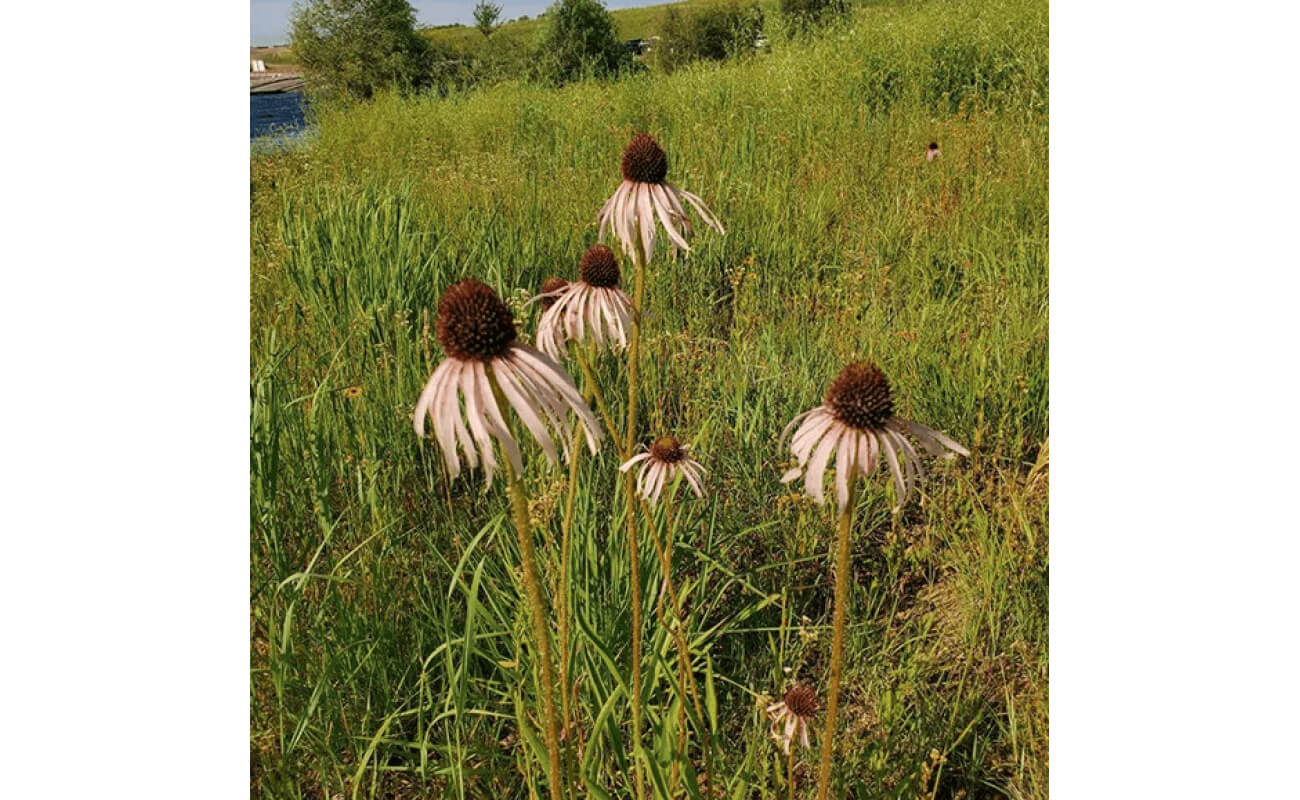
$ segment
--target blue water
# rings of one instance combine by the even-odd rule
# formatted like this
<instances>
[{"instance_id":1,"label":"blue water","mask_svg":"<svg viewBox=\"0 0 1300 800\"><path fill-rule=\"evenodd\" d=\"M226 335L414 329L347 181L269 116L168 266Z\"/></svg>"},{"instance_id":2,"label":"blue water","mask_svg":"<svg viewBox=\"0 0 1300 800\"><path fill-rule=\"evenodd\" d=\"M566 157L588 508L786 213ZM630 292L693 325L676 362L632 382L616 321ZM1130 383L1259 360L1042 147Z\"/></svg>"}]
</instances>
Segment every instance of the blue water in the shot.
<instances>
[{"instance_id":1,"label":"blue water","mask_svg":"<svg viewBox=\"0 0 1300 800\"><path fill-rule=\"evenodd\" d=\"M290 136L298 135L306 126L304 113L306 103L302 94L298 92L250 94L251 120L251 133L250 140L269 135Z\"/></svg>"}]
</instances>

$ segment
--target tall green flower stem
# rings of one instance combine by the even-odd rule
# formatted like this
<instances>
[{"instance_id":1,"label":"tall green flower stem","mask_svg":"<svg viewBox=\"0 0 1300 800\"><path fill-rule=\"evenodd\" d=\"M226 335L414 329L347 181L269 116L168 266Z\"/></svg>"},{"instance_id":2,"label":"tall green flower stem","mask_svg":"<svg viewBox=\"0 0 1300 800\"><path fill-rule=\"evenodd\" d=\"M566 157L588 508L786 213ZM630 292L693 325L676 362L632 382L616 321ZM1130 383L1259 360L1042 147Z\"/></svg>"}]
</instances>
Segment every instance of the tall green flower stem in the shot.
<instances>
[{"instance_id":1,"label":"tall green flower stem","mask_svg":"<svg viewBox=\"0 0 1300 800\"><path fill-rule=\"evenodd\" d=\"M848 479L849 501L839 516L833 620L833 630L830 683L825 727L822 739L822 748L817 799L826 800L829 790L835 730L843 665L843 645L849 578L850 533L852 528L856 482L854 477L855 467L851 465Z\"/></svg>"},{"instance_id":2,"label":"tall green flower stem","mask_svg":"<svg viewBox=\"0 0 1300 800\"><path fill-rule=\"evenodd\" d=\"M788 800L794 800L794 791L795 787L794 780L794 756L795 748L792 748L787 754L787 776Z\"/></svg>"},{"instance_id":3,"label":"tall green flower stem","mask_svg":"<svg viewBox=\"0 0 1300 800\"><path fill-rule=\"evenodd\" d=\"M552 800L563 800L564 796L561 768L559 735L553 696L555 684L550 647L546 609L539 587L536 564L536 557L531 534L527 495L520 476L515 473L509 458L503 459L515 526L520 547L525 593L531 606L541 672L540 692L542 699L548 757L548 781ZM488 375L497 404L505 408L507 403L495 378L489 369Z\"/></svg>"},{"instance_id":4,"label":"tall green flower stem","mask_svg":"<svg viewBox=\"0 0 1300 800\"><path fill-rule=\"evenodd\" d=\"M672 558L670 550L666 549L651 523L650 530L653 544L660 560L663 577L663 588L657 610L661 624L672 630L678 654L679 691L682 701L679 711L679 752L684 753L686 746L685 703L688 695L702 725L705 718L691 664L688 645L684 635L685 622L677 593L672 581ZM672 533L672 503L676 487L670 486L665 502L666 537L671 541ZM663 615L663 594L671 598L673 612L677 622L677 626L668 626ZM712 739L707 735L704 753L706 774L713 780L712 761ZM651 511L644 498L641 502L643 515L649 520L653 519ZM675 786L679 765L674 763L671 785Z\"/></svg>"},{"instance_id":5,"label":"tall green flower stem","mask_svg":"<svg viewBox=\"0 0 1300 800\"><path fill-rule=\"evenodd\" d=\"M625 450L623 441L619 435L611 414L599 389L599 384L589 363L581 348L577 348L575 353L584 377L585 384L584 389L588 402L594 399L611 438L618 452L622 454Z\"/></svg>"},{"instance_id":6,"label":"tall green flower stem","mask_svg":"<svg viewBox=\"0 0 1300 800\"><path fill-rule=\"evenodd\" d=\"M570 449L570 464L569 481L562 525L560 556L560 585L557 593L559 641L560 656L559 661L563 729L567 736L573 733L573 716L571 708L571 687L569 673L570 656L569 639L569 576L571 559L570 540L581 456L582 432L579 427L574 433ZM590 403L592 390L588 387L584 392L584 398Z\"/></svg>"},{"instance_id":7,"label":"tall green flower stem","mask_svg":"<svg viewBox=\"0 0 1300 800\"><path fill-rule=\"evenodd\" d=\"M624 475L625 510L631 592L632 625L631 638L631 692L632 696L634 781L636 797L640 800L644 799L644 774L642 742L641 667L641 595L636 514L637 499L634 481L634 470L628 470ZM632 315L633 321L628 350L628 392L626 432L622 444L622 460L626 461L632 455L631 450L636 439L639 392L639 358L645 283L645 267L648 256L638 234L637 246L633 248L635 277Z\"/></svg>"}]
</instances>

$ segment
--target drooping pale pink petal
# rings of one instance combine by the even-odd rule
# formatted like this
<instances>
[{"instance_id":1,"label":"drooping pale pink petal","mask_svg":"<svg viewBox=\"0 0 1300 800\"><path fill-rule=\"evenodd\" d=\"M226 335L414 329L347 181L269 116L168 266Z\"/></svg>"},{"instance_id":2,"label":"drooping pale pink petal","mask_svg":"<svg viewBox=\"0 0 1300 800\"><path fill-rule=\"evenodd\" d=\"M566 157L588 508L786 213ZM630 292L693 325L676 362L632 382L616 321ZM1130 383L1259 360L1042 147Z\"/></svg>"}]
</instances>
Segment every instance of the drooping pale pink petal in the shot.
<instances>
[{"instance_id":1,"label":"drooping pale pink petal","mask_svg":"<svg viewBox=\"0 0 1300 800\"><path fill-rule=\"evenodd\" d=\"M689 217L684 208L679 197L677 190L666 184L663 188L663 196L668 199L672 211L672 215L683 227L685 233L689 234L691 229Z\"/></svg>"},{"instance_id":2,"label":"drooping pale pink petal","mask_svg":"<svg viewBox=\"0 0 1300 800\"><path fill-rule=\"evenodd\" d=\"M597 215L599 225L598 234L598 240L603 242L606 231L609 227L617 195L617 191L608 198L602 206Z\"/></svg>"},{"instance_id":3,"label":"drooping pale pink petal","mask_svg":"<svg viewBox=\"0 0 1300 800\"><path fill-rule=\"evenodd\" d=\"M797 715L792 713L788 713L783 733L782 740L783 750L785 754L789 755L791 740L792 742L799 721Z\"/></svg>"},{"instance_id":4,"label":"drooping pale pink petal","mask_svg":"<svg viewBox=\"0 0 1300 800\"><path fill-rule=\"evenodd\" d=\"M682 473L697 497L703 499L704 493L699 476L691 469L693 462L683 462L682 469ZM697 464L693 465L698 468Z\"/></svg>"},{"instance_id":5,"label":"drooping pale pink petal","mask_svg":"<svg viewBox=\"0 0 1300 800\"><path fill-rule=\"evenodd\" d=\"M857 457L856 456L855 468L860 475L867 477L874 468L873 454L871 450L871 433L859 432L856 437Z\"/></svg>"},{"instance_id":6,"label":"drooping pale pink petal","mask_svg":"<svg viewBox=\"0 0 1300 800\"><path fill-rule=\"evenodd\" d=\"M565 428L567 433L567 416L570 410L569 403L554 383L554 378L550 371L524 359L518 349L512 349L509 358L517 376L521 379L521 383L537 401L554 426Z\"/></svg>"},{"instance_id":7,"label":"drooping pale pink petal","mask_svg":"<svg viewBox=\"0 0 1300 800\"><path fill-rule=\"evenodd\" d=\"M924 479L925 472L919 455L905 436L894 431L887 431L885 435L892 436L897 449L899 449L900 456L914 477L914 483Z\"/></svg>"},{"instance_id":8,"label":"drooping pale pink petal","mask_svg":"<svg viewBox=\"0 0 1300 800\"><path fill-rule=\"evenodd\" d=\"M674 187L670 187L682 197L685 198L700 215L702 220L708 225L716 230L721 234L725 234L725 230L721 223L706 206L701 198L688 191L677 189Z\"/></svg>"},{"instance_id":9,"label":"drooping pale pink petal","mask_svg":"<svg viewBox=\"0 0 1300 800\"><path fill-rule=\"evenodd\" d=\"M944 447L958 454L969 457L969 450L951 438L939 431L910 420L898 419L899 424L904 427L925 444L927 438L932 438ZM947 458L955 457L950 453L941 452L934 455L942 455Z\"/></svg>"},{"instance_id":10,"label":"drooping pale pink petal","mask_svg":"<svg viewBox=\"0 0 1300 800\"><path fill-rule=\"evenodd\" d=\"M893 510L897 511L904 504L907 494L907 484L901 470L895 450L888 437L882 433L876 437L879 444L884 452L892 474L895 480L897 499L897 503Z\"/></svg>"},{"instance_id":11,"label":"drooping pale pink petal","mask_svg":"<svg viewBox=\"0 0 1300 800\"><path fill-rule=\"evenodd\" d=\"M855 438L857 433L847 429L841 437L837 447L835 471L835 486L838 511L843 512L849 503L849 477L852 469L853 459L853 452L856 446Z\"/></svg>"},{"instance_id":12,"label":"drooping pale pink petal","mask_svg":"<svg viewBox=\"0 0 1300 800\"><path fill-rule=\"evenodd\" d=\"M779 440L779 447L784 449L787 439L790 434L803 419L817 410L817 407L799 414L791 420L783 430Z\"/></svg>"},{"instance_id":13,"label":"drooping pale pink petal","mask_svg":"<svg viewBox=\"0 0 1300 800\"><path fill-rule=\"evenodd\" d=\"M561 329L562 310L561 305L566 298L562 297L558 301L543 313L538 325L537 342L539 349L557 361L568 355Z\"/></svg>"},{"instance_id":14,"label":"drooping pale pink petal","mask_svg":"<svg viewBox=\"0 0 1300 800\"><path fill-rule=\"evenodd\" d=\"M558 457L556 446L539 414L539 409L519 383L508 359L495 359L492 365L493 374L505 398L541 447L550 462L554 464ZM504 428L504 420L500 425ZM521 464L518 469L522 470Z\"/></svg>"},{"instance_id":15,"label":"drooping pale pink petal","mask_svg":"<svg viewBox=\"0 0 1300 800\"><path fill-rule=\"evenodd\" d=\"M632 457L619 466L619 472L625 472L631 468L635 464L645 460L651 458L651 454L648 452L642 452Z\"/></svg>"},{"instance_id":16,"label":"drooping pale pink petal","mask_svg":"<svg viewBox=\"0 0 1300 800\"><path fill-rule=\"evenodd\" d=\"M480 397L480 388L474 369L469 364L462 370L460 377L461 390L466 402L466 413L470 429L478 446L484 466L486 484L490 484L495 473L496 462L489 433L485 423L484 412ZM490 391L490 387L484 386L482 388Z\"/></svg>"},{"instance_id":17,"label":"drooping pale pink petal","mask_svg":"<svg viewBox=\"0 0 1300 800\"><path fill-rule=\"evenodd\" d=\"M520 359L517 352L513 349L502 360L507 361L513 375L525 393L544 414L551 426L562 432L566 439L568 434L567 415L569 410L567 404L550 383L549 376L543 375Z\"/></svg>"},{"instance_id":18,"label":"drooping pale pink petal","mask_svg":"<svg viewBox=\"0 0 1300 800\"><path fill-rule=\"evenodd\" d=\"M835 421L830 428L828 433L820 441L810 458L805 477L805 485L807 493L819 504L824 503L823 478L830 456L844 432L844 426Z\"/></svg>"},{"instance_id":19,"label":"drooping pale pink petal","mask_svg":"<svg viewBox=\"0 0 1300 800\"><path fill-rule=\"evenodd\" d=\"M553 360L536 349L521 343L517 343L512 346L512 353L518 354L521 360L536 367L538 372L547 376L550 380L552 387L563 396L582 424L590 449L593 454L597 451L601 434L599 425L590 409L580 395L568 374Z\"/></svg>"},{"instance_id":20,"label":"drooping pale pink petal","mask_svg":"<svg viewBox=\"0 0 1300 800\"><path fill-rule=\"evenodd\" d=\"M440 396L445 390L448 376L455 380L452 370L460 364L449 359L439 365L429 379L416 405L413 418L414 430L419 437L423 438L425 434L425 418L432 416L434 423L435 433L439 445L443 452L448 471L454 479L459 473L459 465L455 450L455 443L445 436L441 427L445 421L441 412Z\"/></svg>"},{"instance_id":21,"label":"drooping pale pink petal","mask_svg":"<svg viewBox=\"0 0 1300 800\"><path fill-rule=\"evenodd\" d=\"M643 497L647 496L650 488L661 472L663 467L662 463L657 461L652 461L643 467L638 476L637 493Z\"/></svg>"},{"instance_id":22,"label":"drooping pale pink petal","mask_svg":"<svg viewBox=\"0 0 1300 800\"><path fill-rule=\"evenodd\" d=\"M677 230L672 219L672 206L664 194L665 190L662 186L655 185L652 190L655 199L654 208L665 231L674 244L689 253L691 249L685 238Z\"/></svg>"},{"instance_id":23,"label":"drooping pale pink petal","mask_svg":"<svg viewBox=\"0 0 1300 800\"><path fill-rule=\"evenodd\" d=\"M486 421L489 431L502 446L516 474L522 474L523 468L521 452L504 419L495 397L486 365L480 361L473 362L476 384L479 388L481 401L486 415Z\"/></svg>"},{"instance_id":24,"label":"drooping pale pink petal","mask_svg":"<svg viewBox=\"0 0 1300 800\"><path fill-rule=\"evenodd\" d=\"M654 214L651 207L650 194L650 188L648 184L640 184L637 188L637 213L644 256L648 263L653 257L655 236Z\"/></svg>"},{"instance_id":25,"label":"drooping pale pink petal","mask_svg":"<svg viewBox=\"0 0 1300 800\"><path fill-rule=\"evenodd\" d=\"M661 493L666 484L671 482L673 471L671 465L662 465L658 472L653 485L650 489L649 495L647 499L652 507L657 505Z\"/></svg>"},{"instance_id":26,"label":"drooping pale pink petal","mask_svg":"<svg viewBox=\"0 0 1300 800\"><path fill-rule=\"evenodd\" d=\"M804 425L791 441L791 451L801 465L806 463L813 448L826 434L839 424L831 414L828 413L807 418Z\"/></svg>"},{"instance_id":27,"label":"drooping pale pink petal","mask_svg":"<svg viewBox=\"0 0 1300 800\"><path fill-rule=\"evenodd\" d=\"M616 202L614 216L615 232L624 251L631 257L632 249L636 246L632 231L632 219L635 215L635 207L634 196L635 184L625 181L619 190L619 198Z\"/></svg>"},{"instance_id":28,"label":"drooping pale pink petal","mask_svg":"<svg viewBox=\"0 0 1300 800\"><path fill-rule=\"evenodd\" d=\"M437 380L449 367L451 360L446 360L436 368L428 380L417 401L413 414L413 424L415 433L423 439L425 433L425 419L439 384Z\"/></svg>"}]
</instances>

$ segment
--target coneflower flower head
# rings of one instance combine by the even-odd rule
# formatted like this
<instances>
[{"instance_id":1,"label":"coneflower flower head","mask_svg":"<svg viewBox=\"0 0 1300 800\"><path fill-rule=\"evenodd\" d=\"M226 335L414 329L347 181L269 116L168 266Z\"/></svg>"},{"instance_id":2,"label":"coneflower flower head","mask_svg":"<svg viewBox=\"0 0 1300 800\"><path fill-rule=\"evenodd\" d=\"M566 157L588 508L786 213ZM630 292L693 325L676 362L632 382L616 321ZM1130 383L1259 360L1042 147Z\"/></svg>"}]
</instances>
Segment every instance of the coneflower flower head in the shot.
<instances>
[{"instance_id":1,"label":"coneflower flower head","mask_svg":"<svg viewBox=\"0 0 1300 800\"><path fill-rule=\"evenodd\" d=\"M582 281L594 287L601 288L614 288L619 286L621 276L618 264L611 249L604 245L598 243L592 245L584 252L579 265L579 273Z\"/></svg>"},{"instance_id":2,"label":"coneflower flower head","mask_svg":"<svg viewBox=\"0 0 1300 800\"><path fill-rule=\"evenodd\" d=\"M517 335L512 313L491 288L476 279L467 279L452 285L443 295L437 308L436 337L448 356L462 360L476 359L485 361L504 355Z\"/></svg>"},{"instance_id":3,"label":"coneflower flower head","mask_svg":"<svg viewBox=\"0 0 1300 800\"><path fill-rule=\"evenodd\" d=\"M569 281L557 276L553 276L547 278L543 283L541 289L541 294L539 297L539 303L543 311L553 306L559 297L559 293L569 285Z\"/></svg>"},{"instance_id":4,"label":"coneflower flower head","mask_svg":"<svg viewBox=\"0 0 1300 800\"><path fill-rule=\"evenodd\" d=\"M937 142L931 142L928 147L926 155L927 161L932 161L941 156L941 152Z\"/></svg>"},{"instance_id":5,"label":"coneflower flower head","mask_svg":"<svg viewBox=\"0 0 1300 800\"><path fill-rule=\"evenodd\" d=\"M662 184L667 176L668 164L667 155L654 138L643 132L634 136L624 150L621 161L621 171L625 180L644 183Z\"/></svg>"},{"instance_id":6,"label":"coneflower flower head","mask_svg":"<svg viewBox=\"0 0 1300 800\"><path fill-rule=\"evenodd\" d=\"M848 480L852 472L867 477L883 455L895 479L898 506L902 505L912 485L925 475L919 456L904 434L913 435L929 454L949 458L955 454L970 455L964 447L945 435L928 427L895 415L892 394L886 377L875 364L857 362L846 366L830 385L823 405L797 416L783 431L782 442L798 426L789 444L799 464L784 474L781 482L790 482L804 475L807 494L819 503L823 501L822 480L831 460L835 458L835 484L839 510L843 511L849 501Z\"/></svg>"},{"instance_id":7,"label":"coneflower flower head","mask_svg":"<svg viewBox=\"0 0 1300 800\"><path fill-rule=\"evenodd\" d=\"M859 362L849 365L837 376L828 389L825 401L840 422L860 430L883 430L887 421L893 416L893 403L890 388L885 377L876 365Z\"/></svg>"},{"instance_id":8,"label":"coneflower flower head","mask_svg":"<svg viewBox=\"0 0 1300 800\"><path fill-rule=\"evenodd\" d=\"M664 436L655 440L646 451L634 456L620 466L620 472L626 472L638 463L642 464L638 474L636 487L638 493L653 506L658 502L664 488L671 486L679 471L697 497L703 498L702 477L703 467L689 455L689 448L673 436Z\"/></svg>"},{"instance_id":9,"label":"coneflower flower head","mask_svg":"<svg viewBox=\"0 0 1300 800\"><path fill-rule=\"evenodd\" d=\"M603 244L594 244L583 254L579 267L580 279L556 289L550 294L551 304L544 312L539 322L537 339L539 348L557 361L567 356L567 342L592 340L598 348L607 347L616 351L626 347L631 324L632 304L627 294L619 287L620 270L613 251ZM548 298L543 285L544 294L540 296L544 304Z\"/></svg>"},{"instance_id":10,"label":"coneflower flower head","mask_svg":"<svg viewBox=\"0 0 1300 800\"><path fill-rule=\"evenodd\" d=\"M803 748L810 748L808 729L808 722L819 711L819 700L814 689L804 686L795 686L787 691L782 701L768 706L766 711L771 721L770 733L773 739L782 746L783 752L789 755L791 741L797 736Z\"/></svg>"},{"instance_id":11,"label":"coneflower flower head","mask_svg":"<svg viewBox=\"0 0 1300 800\"><path fill-rule=\"evenodd\" d=\"M656 219L670 239L674 251L678 248L691 251L686 237L691 234L691 226L685 207L688 203L707 225L725 235L725 229L699 197L666 182L668 167L667 155L653 137L641 132L634 137L623 152L621 160L622 183L598 213L599 235L603 242L606 230L612 230L627 255L634 258L639 238L647 261L652 257L655 242Z\"/></svg>"},{"instance_id":12,"label":"coneflower flower head","mask_svg":"<svg viewBox=\"0 0 1300 800\"><path fill-rule=\"evenodd\" d=\"M477 468L481 458L489 485L497 467L491 440L499 442L517 473L523 470L521 454L503 416L493 388L494 383L553 463L558 453L549 428L558 432L566 453L572 429L568 413L577 415L592 453L596 452L600 428L567 373L552 358L517 340L513 314L489 286L471 278L450 286L439 302L436 335L447 356L430 377L416 405L413 422L416 434L424 437L426 416L433 421L435 435L452 478L460 473L459 448L471 468Z\"/></svg>"}]
</instances>

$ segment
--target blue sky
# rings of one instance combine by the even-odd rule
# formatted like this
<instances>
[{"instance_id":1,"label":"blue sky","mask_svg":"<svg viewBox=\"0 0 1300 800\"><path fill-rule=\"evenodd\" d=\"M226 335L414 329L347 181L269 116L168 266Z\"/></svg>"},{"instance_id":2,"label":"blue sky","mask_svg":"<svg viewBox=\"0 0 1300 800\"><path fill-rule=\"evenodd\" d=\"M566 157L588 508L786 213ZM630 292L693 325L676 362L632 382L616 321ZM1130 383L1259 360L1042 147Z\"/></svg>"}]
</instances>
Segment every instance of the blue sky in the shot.
<instances>
[{"instance_id":1,"label":"blue sky","mask_svg":"<svg viewBox=\"0 0 1300 800\"><path fill-rule=\"evenodd\" d=\"M250 0L251 16L251 45L256 46L288 43L288 21L294 0ZM412 5L416 8L418 25L434 25L456 23L472 24L472 11L476 0L412 0ZM553 0L493 0L503 7L502 19L512 19L525 14L535 16L550 5ZM605 0L605 5L611 9L626 8L658 4L669 0Z\"/></svg>"}]
</instances>

